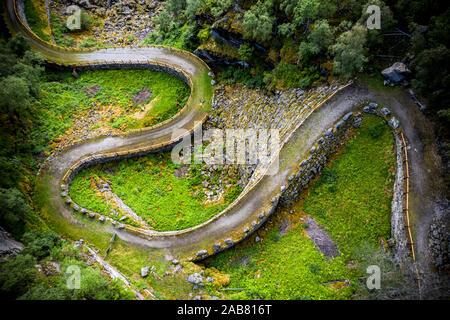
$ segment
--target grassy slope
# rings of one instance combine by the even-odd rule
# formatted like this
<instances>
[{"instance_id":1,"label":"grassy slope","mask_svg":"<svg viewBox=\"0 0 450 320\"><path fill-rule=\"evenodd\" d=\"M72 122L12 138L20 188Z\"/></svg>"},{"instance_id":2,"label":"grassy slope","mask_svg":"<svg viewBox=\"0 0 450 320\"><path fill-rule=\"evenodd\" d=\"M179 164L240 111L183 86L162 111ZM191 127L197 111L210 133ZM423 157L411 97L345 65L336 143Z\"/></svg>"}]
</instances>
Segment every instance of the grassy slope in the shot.
<instances>
[{"instance_id":1,"label":"grassy slope","mask_svg":"<svg viewBox=\"0 0 450 320\"><path fill-rule=\"evenodd\" d=\"M142 70L110 70L108 71L89 71L81 73L79 79L74 79L69 72L47 73L45 80L42 85L43 95L40 101L41 111L38 116L42 126L37 127L32 134L35 140L39 141L39 145L44 146L47 141L59 136L72 125L72 113L99 108L110 105L118 106L130 111L138 112L143 104L137 105L132 100L133 96L145 88L149 88L152 93L150 100L154 99L151 109L143 119L135 119L125 116L116 118L110 125L114 127L122 127L126 122L126 129L130 129L153 125L172 117L186 102L189 95L189 88L180 80L165 73ZM95 86L99 86L98 91L90 96L87 90Z\"/></svg>"},{"instance_id":2,"label":"grassy slope","mask_svg":"<svg viewBox=\"0 0 450 320\"><path fill-rule=\"evenodd\" d=\"M170 160L170 153L158 153L143 157L105 164L84 170L72 181L70 193L74 201L82 206L103 214L108 214L108 209L104 201L97 196L93 190L89 189L90 183L90 177L101 177L111 182L113 191L156 230L161 231L180 230L200 224L217 214L237 197L239 189L232 188L228 191L224 202L207 206L203 204L204 196L201 186L202 179L207 179L202 177L200 168L196 166L191 167L193 171L187 176L178 178L173 174L178 167ZM210 178L209 182L216 185L219 183L217 178Z\"/></svg>"},{"instance_id":3,"label":"grassy slope","mask_svg":"<svg viewBox=\"0 0 450 320\"><path fill-rule=\"evenodd\" d=\"M315 184L303 204L303 209L296 207L296 212L303 210L315 217L320 224L329 231L330 236L336 241L343 256L327 261L301 230L307 226L300 223L298 227L293 228L283 237L278 236L278 227L270 227L264 242L253 244L253 237L242 246L222 253L212 259L209 266L231 275L230 288L244 289L231 294L227 298L304 299L325 299L350 298L359 283L356 271L347 268L345 262L352 257L351 251L365 241L376 244L379 236L388 238L390 225L390 205L392 194L393 178L388 170L395 165L395 157L393 151L393 135L381 119L374 116L366 116L357 136L349 142L340 156L336 159ZM346 279L352 280L350 286L337 290L325 282ZM371 138L371 132L376 135L382 133L377 139ZM275 216L281 212L279 208Z\"/></svg>"},{"instance_id":4,"label":"grassy slope","mask_svg":"<svg viewBox=\"0 0 450 320\"><path fill-rule=\"evenodd\" d=\"M379 237L386 239L390 238L390 216L395 166L395 158L393 150L394 138L390 131L380 118L373 116L365 116L366 127L361 130L357 138L349 142L342 154L333 164L330 168L324 171L322 176L312 188L309 196L304 202L304 210L312 215L320 224L325 226L332 238L338 242L341 252L348 256L352 253L352 249L366 241L377 245Z\"/></svg>"}]
</instances>

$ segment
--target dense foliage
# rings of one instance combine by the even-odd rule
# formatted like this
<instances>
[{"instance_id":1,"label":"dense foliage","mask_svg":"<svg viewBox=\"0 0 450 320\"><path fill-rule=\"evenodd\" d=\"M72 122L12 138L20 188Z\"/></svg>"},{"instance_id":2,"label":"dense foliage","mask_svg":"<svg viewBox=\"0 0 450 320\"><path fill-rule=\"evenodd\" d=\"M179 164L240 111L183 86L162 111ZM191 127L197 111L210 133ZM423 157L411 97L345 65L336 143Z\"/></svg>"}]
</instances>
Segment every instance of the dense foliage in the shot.
<instances>
[{"instance_id":1,"label":"dense foliage","mask_svg":"<svg viewBox=\"0 0 450 320\"><path fill-rule=\"evenodd\" d=\"M236 179L228 174L221 176L221 167L216 173L209 175L202 174L202 167L197 164L193 164L188 167L181 167L173 163L170 157L170 153L157 153L138 158L109 163L84 170L74 178L71 184L70 193L74 201L84 207L109 216L114 219L118 219L122 216L111 215L109 206L106 202L93 187L93 183L99 178L110 183L112 189L132 210L146 221L148 225L158 231L168 231L179 230L195 226L206 221L218 213L235 200L242 190L236 184ZM224 190L222 201L204 203L206 198L202 185L202 181L206 181L211 186L221 186ZM228 184L233 186L226 188Z\"/></svg>"},{"instance_id":2,"label":"dense foliage","mask_svg":"<svg viewBox=\"0 0 450 320\"><path fill-rule=\"evenodd\" d=\"M31 152L33 148L33 142L30 138L29 133L33 126L35 105L39 99L41 87L40 79L43 69L40 65L42 59L30 50L29 43L20 35L6 42L0 41L0 116L3 122L0 131L0 224L15 236L20 238L26 228L28 222L32 221L31 210L22 183L29 180L25 168L34 163Z\"/></svg>"},{"instance_id":3,"label":"dense foliage","mask_svg":"<svg viewBox=\"0 0 450 320\"><path fill-rule=\"evenodd\" d=\"M26 248L19 254L12 256L0 264L0 297L8 299L14 298L28 300L79 300L83 299L96 300L133 299L134 295L129 291L125 291L119 282L111 282L102 276L98 267L90 267L80 258L79 250L73 248L70 244L63 241L53 232L44 232L32 231L24 234L23 240ZM72 273L66 273L69 266L80 268L80 289L73 289L68 286L68 278ZM55 267L59 266L60 270Z\"/></svg>"}]
</instances>

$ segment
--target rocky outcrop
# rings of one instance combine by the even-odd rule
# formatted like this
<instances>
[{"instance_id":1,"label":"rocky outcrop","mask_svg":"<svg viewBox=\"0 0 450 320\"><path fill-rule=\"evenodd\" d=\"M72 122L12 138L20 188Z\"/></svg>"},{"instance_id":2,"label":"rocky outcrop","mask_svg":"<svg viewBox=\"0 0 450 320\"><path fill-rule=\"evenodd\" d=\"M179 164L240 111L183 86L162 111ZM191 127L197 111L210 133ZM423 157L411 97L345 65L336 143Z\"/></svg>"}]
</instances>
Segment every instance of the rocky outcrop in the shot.
<instances>
[{"instance_id":1,"label":"rocky outcrop","mask_svg":"<svg viewBox=\"0 0 450 320\"><path fill-rule=\"evenodd\" d=\"M387 80L390 84L396 85L401 83L402 82L407 79L407 78L411 73L411 72L405 64L401 62L396 62L391 66L383 70L381 73Z\"/></svg>"},{"instance_id":2,"label":"rocky outcrop","mask_svg":"<svg viewBox=\"0 0 450 320\"><path fill-rule=\"evenodd\" d=\"M23 250L24 246L21 242L15 240L10 233L9 233L1 227L0 228L0 258L2 258L6 257L11 254L15 254Z\"/></svg>"},{"instance_id":3,"label":"rocky outcrop","mask_svg":"<svg viewBox=\"0 0 450 320\"><path fill-rule=\"evenodd\" d=\"M316 220L311 217L307 217L305 221L306 225L304 224L306 234L315 244L318 249L328 258L333 258L339 256L339 252L336 245L325 230L317 224Z\"/></svg>"}]
</instances>

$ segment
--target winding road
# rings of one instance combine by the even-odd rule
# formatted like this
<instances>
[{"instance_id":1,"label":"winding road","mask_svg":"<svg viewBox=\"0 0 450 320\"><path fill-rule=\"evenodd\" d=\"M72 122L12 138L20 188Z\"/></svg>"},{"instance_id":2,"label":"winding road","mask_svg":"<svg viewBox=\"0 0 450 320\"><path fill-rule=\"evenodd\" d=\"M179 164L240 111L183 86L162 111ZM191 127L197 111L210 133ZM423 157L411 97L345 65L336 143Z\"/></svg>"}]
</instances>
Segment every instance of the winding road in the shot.
<instances>
[{"instance_id":1,"label":"winding road","mask_svg":"<svg viewBox=\"0 0 450 320\"><path fill-rule=\"evenodd\" d=\"M280 188L288 183L288 178L309 151L314 142L318 140L327 128L331 127L347 113L358 109L363 101L373 101L388 106L402 125L409 149L410 172L410 204L411 226L416 247L417 260L422 274L431 271L427 238L432 219L439 209L442 187L440 158L437 153L432 126L416 106L407 93L400 89L393 89L392 94L379 93L354 84L339 92L323 105L309 115L292 135L279 153L279 174L272 176L265 175L251 188L220 214L199 226L176 232L138 233L126 228L121 230L103 225L104 231L115 232L124 240L143 246L155 248L166 248L181 256L192 257L200 250L207 249L210 255L212 245L219 242L224 249L228 246L226 240L236 242L242 238L243 229L257 219L262 210L267 215L273 206L272 200L280 195ZM66 204L61 196L60 186L71 167L88 157L133 150L158 150L173 144L172 133L177 129L185 129L187 134L191 133L196 122L204 122L208 116L200 104L200 100L205 100L210 103L213 96L213 90L210 86L209 69L202 60L191 54L178 50L156 46L150 47L105 49L88 52L69 51L40 41L22 21L15 7L16 0L6 0L8 26L14 32L21 32L29 38L33 49L40 52L49 61L74 67L89 64L100 64L104 67L116 68L120 65L130 68L145 65L164 65L177 70L181 70L190 78L191 96L186 107L175 117L160 125L130 134L90 139L76 144L57 153L55 157L47 162L38 179L38 185L47 188L49 193L48 205L74 225L81 224L73 215L73 210Z\"/></svg>"}]
</instances>

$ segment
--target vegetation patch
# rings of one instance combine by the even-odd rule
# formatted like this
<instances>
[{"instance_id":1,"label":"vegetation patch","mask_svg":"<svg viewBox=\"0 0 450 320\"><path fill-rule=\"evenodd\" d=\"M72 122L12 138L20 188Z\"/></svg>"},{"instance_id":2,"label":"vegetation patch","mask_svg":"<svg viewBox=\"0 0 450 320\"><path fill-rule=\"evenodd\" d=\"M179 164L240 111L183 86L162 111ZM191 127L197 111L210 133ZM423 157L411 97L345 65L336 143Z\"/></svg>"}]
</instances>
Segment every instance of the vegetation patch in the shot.
<instances>
[{"instance_id":1,"label":"vegetation patch","mask_svg":"<svg viewBox=\"0 0 450 320\"><path fill-rule=\"evenodd\" d=\"M310 192L299 196L299 201L290 208L279 208L264 226L256 234L234 249L228 250L212 258L206 263L207 269L229 274L230 282L225 291L213 282L208 288L213 295L223 291L228 299L351 299L359 290L359 277L365 276L365 270L347 267L349 261L364 258L365 266L370 259L361 255L362 247L375 251L379 249L379 238L390 238L390 208L393 188L395 157L393 150L394 138L386 123L379 117L369 115L364 117L363 124L346 146L338 158L334 160L312 187ZM310 226L304 222L310 213L337 243L340 253L339 257L327 259L303 231Z\"/></svg>"},{"instance_id":2,"label":"vegetation patch","mask_svg":"<svg viewBox=\"0 0 450 320\"><path fill-rule=\"evenodd\" d=\"M160 231L182 230L203 223L221 211L237 198L241 191L236 185L236 174L225 172L219 168L215 171L206 173L204 168L200 165L180 166L173 163L170 157L170 153L159 153L145 156L96 166L85 170L75 177L71 184L70 193L74 201L81 206L98 212L102 214L110 215L110 211L104 200L100 198L92 188L92 179L100 178L110 183L113 192L119 196L133 211L145 220L152 229ZM207 201L208 197L205 193L218 195L218 201Z\"/></svg>"},{"instance_id":3,"label":"vegetation patch","mask_svg":"<svg viewBox=\"0 0 450 320\"><path fill-rule=\"evenodd\" d=\"M98 266L89 266L80 249L75 249L70 242L62 240L53 232L46 232L32 231L24 234L25 249L20 253L10 257L0 264L0 296L3 298L25 300L104 300L133 299L135 295L129 290L125 290L120 281L110 281L102 275ZM69 279L76 267L80 274L79 288L70 288L66 283L75 283Z\"/></svg>"},{"instance_id":4,"label":"vegetation patch","mask_svg":"<svg viewBox=\"0 0 450 320\"><path fill-rule=\"evenodd\" d=\"M41 125L34 128L32 135L37 144L38 152L50 149L46 145L47 141L57 138L53 146L64 144L87 134L103 133L107 130L123 131L150 126L170 118L178 112L187 101L190 92L188 86L180 80L165 73L146 70L109 70L107 71L88 71L80 73L79 78L74 78L70 72L49 72L45 74L41 85L42 91L37 117Z\"/></svg>"}]
</instances>

